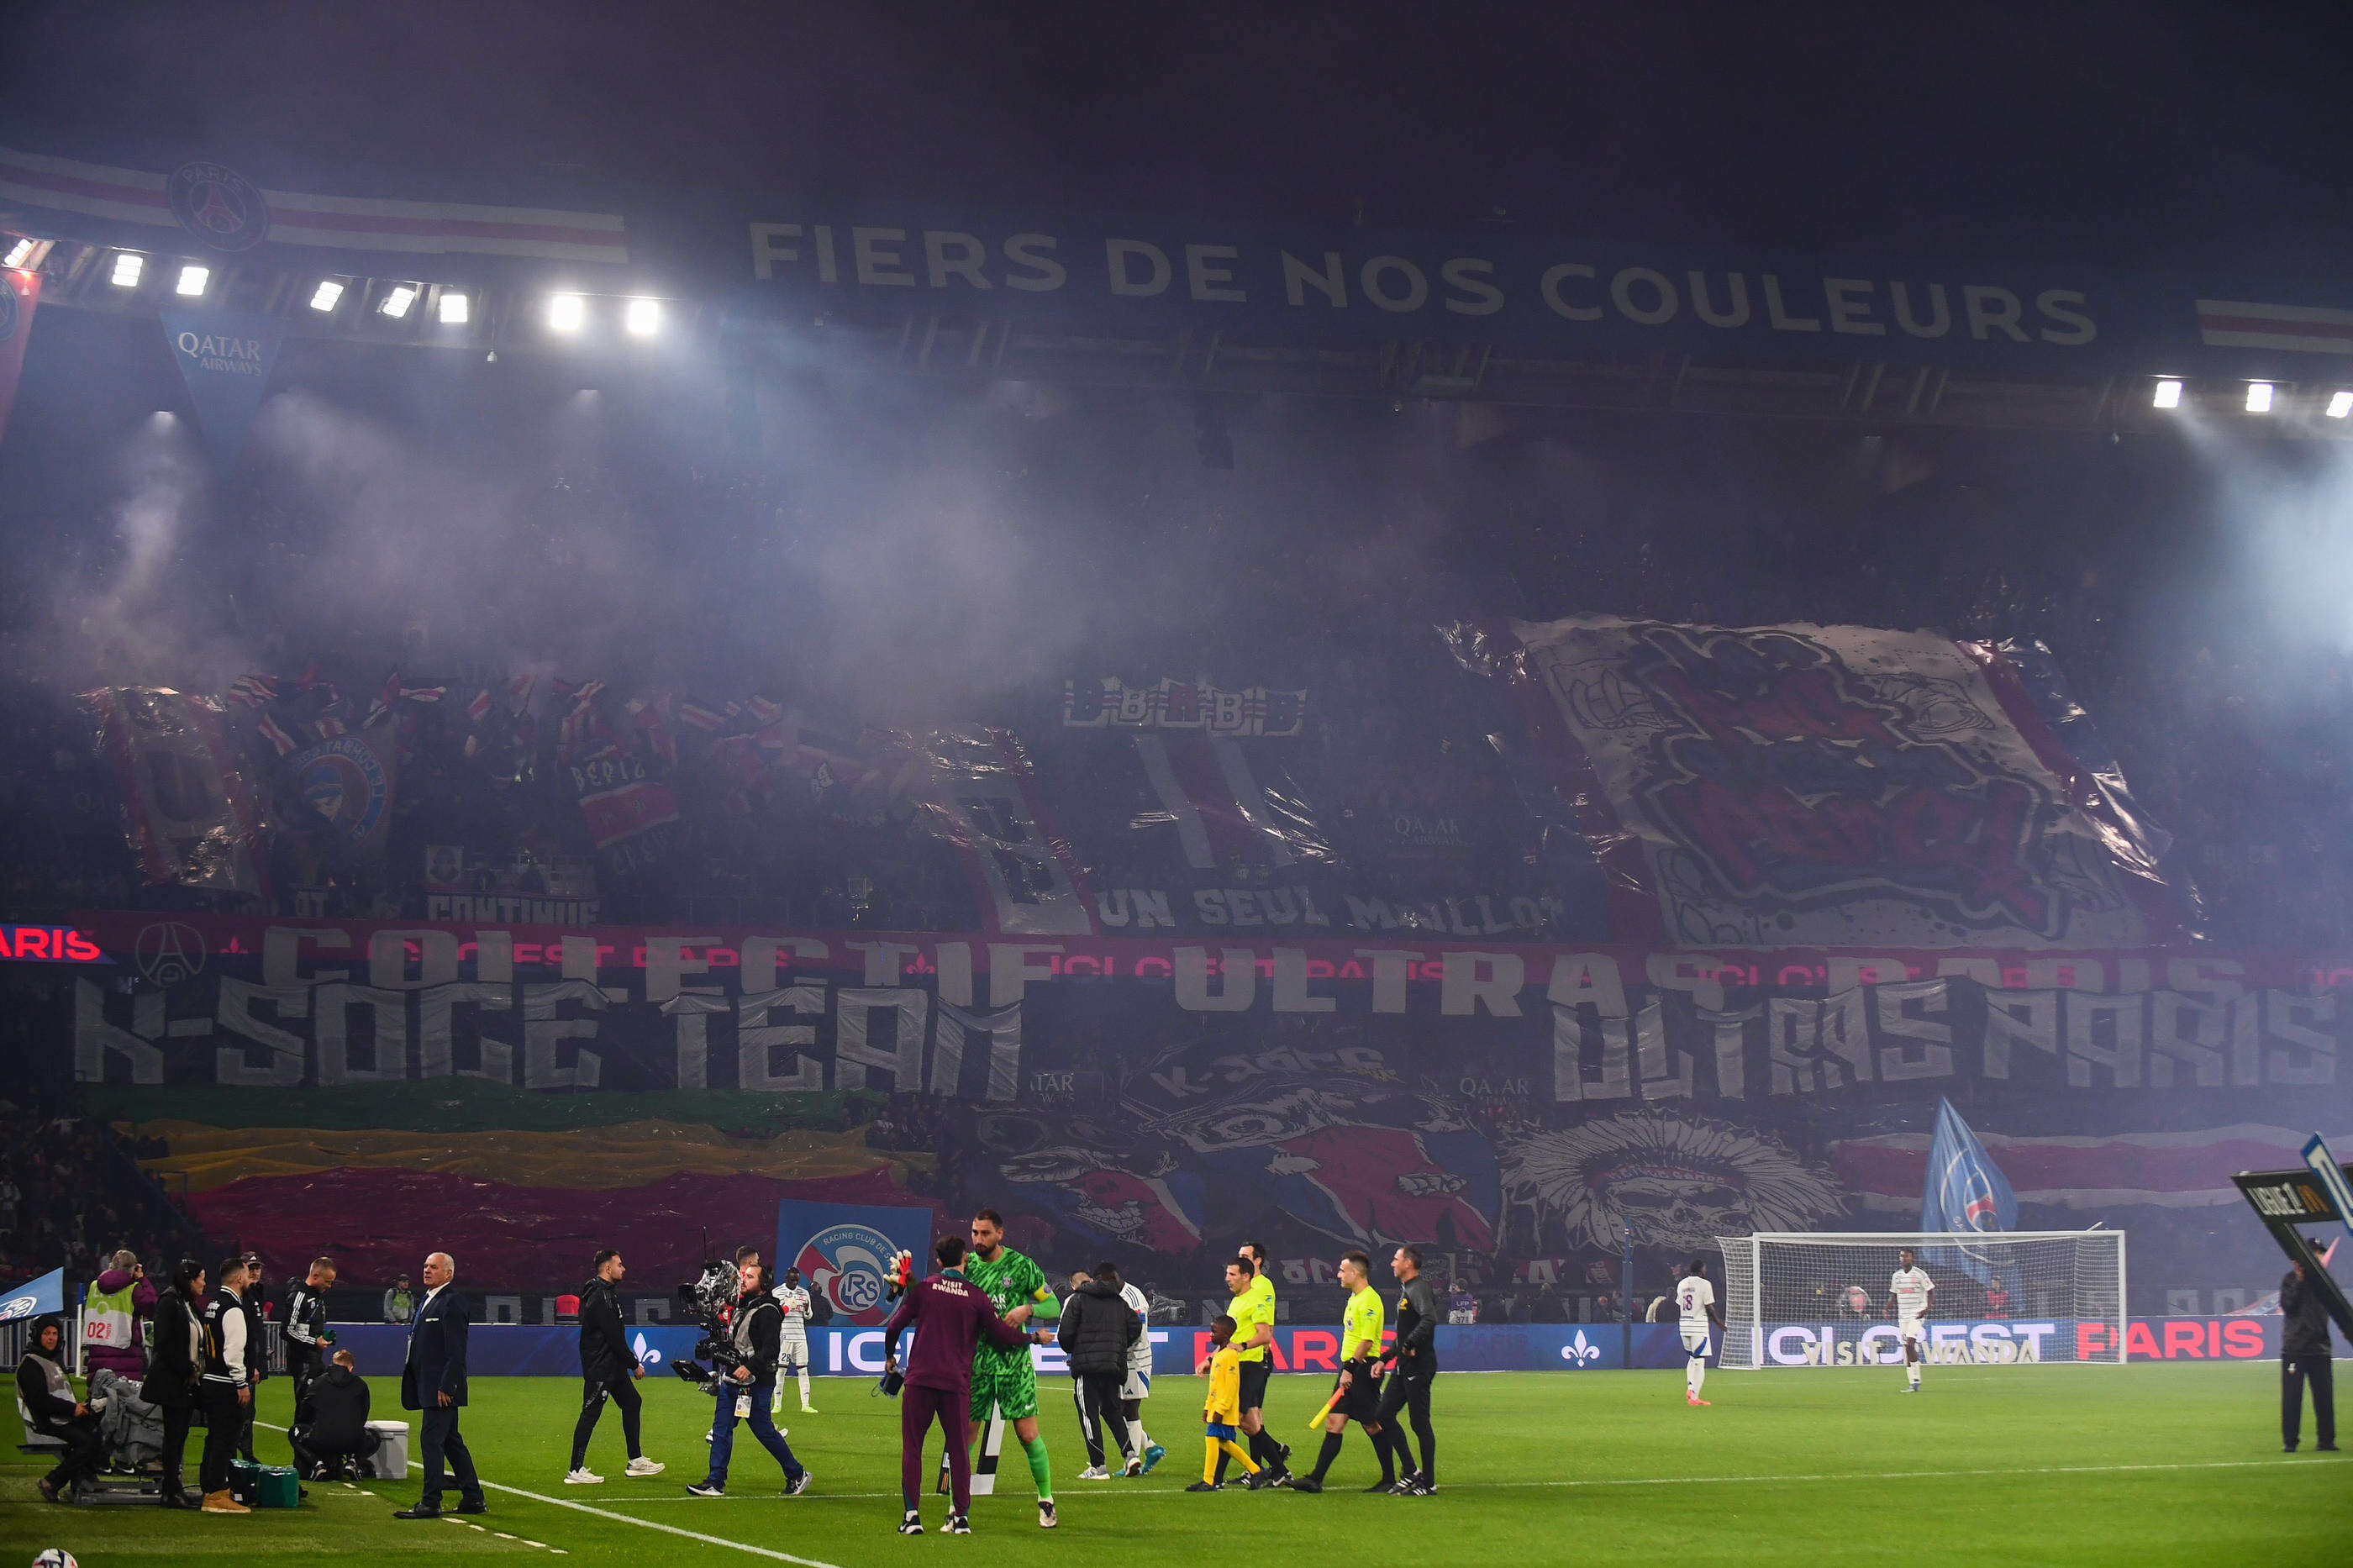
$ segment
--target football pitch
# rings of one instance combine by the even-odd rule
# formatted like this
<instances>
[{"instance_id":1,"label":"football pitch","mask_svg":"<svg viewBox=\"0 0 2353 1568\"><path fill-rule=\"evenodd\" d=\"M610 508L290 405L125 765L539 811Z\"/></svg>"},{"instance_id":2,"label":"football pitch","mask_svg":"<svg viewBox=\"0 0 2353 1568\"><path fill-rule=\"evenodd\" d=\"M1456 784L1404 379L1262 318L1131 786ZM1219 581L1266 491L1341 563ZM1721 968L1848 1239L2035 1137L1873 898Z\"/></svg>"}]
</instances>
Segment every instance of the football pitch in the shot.
<instances>
[{"instance_id":1,"label":"football pitch","mask_svg":"<svg viewBox=\"0 0 2353 1568\"><path fill-rule=\"evenodd\" d=\"M653 1480L623 1480L618 1415L607 1409L589 1457L604 1486L563 1485L578 1384L557 1378L477 1380L463 1424L489 1490L490 1512L471 1520L401 1522L389 1516L418 1495L418 1480L313 1485L302 1508L225 1518L139 1507L44 1505L33 1484L42 1467L12 1452L0 1474L0 1568L60 1546L89 1566L280 1553L329 1568L368 1568L430 1553L628 1565L691 1557L712 1567L778 1562L849 1568L953 1553L1033 1564L1288 1563L1411 1559L1449 1564L1658 1563L2093 1564L2341 1564L2353 1560L2353 1461L2332 1453L2279 1451L2274 1363L1936 1368L1916 1398L1891 1368L1710 1374L1711 1408L1687 1408L1679 1373L1440 1375L1435 1405L1440 1492L1419 1500L1361 1495L1377 1472L1368 1447L1355 1431L1322 1496L1274 1491L1186 1495L1200 1467L1199 1382L1157 1378L1145 1424L1169 1455L1147 1479L1086 1482L1067 1379L1041 1379L1041 1425L1053 1457L1060 1528L1039 1530L1030 1479L1016 1449L995 1497L976 1500L971 1540L941 1536L944 1500L926 1496L923 1538L898 1537L898 1408L863 1380L819 1379L816 1415L781 1417L815 1486L787 1500L776 1464L739 1428L728 1497L699 1500L682 1489L702 1475L711 1401L674 1379L646 1380L646 1449L669 1468ZM1270 1393L1270 1425L1305 1469L1319 1440L1305 1430L1328 1380L1282 1376ZM277 1378L262 1388L262 1421L285 1422L290 1384ZM373 1380L377 1415L396 1413L396 1386ZM283 1434L264 1431L260 1457L285 1463Z\"/></svg>"}]
</instances>

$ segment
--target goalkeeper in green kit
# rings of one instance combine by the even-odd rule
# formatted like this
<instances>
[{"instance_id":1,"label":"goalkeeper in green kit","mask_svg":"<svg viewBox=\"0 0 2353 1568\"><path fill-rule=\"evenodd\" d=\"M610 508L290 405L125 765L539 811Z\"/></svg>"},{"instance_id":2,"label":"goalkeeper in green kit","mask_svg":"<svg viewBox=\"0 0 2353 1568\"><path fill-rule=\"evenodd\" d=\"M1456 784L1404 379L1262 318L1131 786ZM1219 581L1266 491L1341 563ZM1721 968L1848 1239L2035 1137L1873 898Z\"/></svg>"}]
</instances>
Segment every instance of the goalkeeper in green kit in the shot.
<instances>
[{"instance_id":1,"label":"goalkeeper in green kit","mask_svg":"<svg viewBox=\"0 0 2353 1568\"><path fill-rule=\"evenodd\" d=\"M1041 1529L1057 1527L1047 1447L1039 1433L1036 1375L1028 1342L1008 1351L984 1341L976 1347L970 1410L973 1441L983 1442L992 1405L1012 1426L1022 1447L1036 1485ZM1030 1306L1033 1323L1057 1321L1060 1306L1037 1263L1003 1245L1004 1221L996 1209L983 1208L975 1215L970 1227L971 1251L964 1267L966 1279L985 1291L1000 1316L1018 1306Z\"/></svg>"}]
</instances>

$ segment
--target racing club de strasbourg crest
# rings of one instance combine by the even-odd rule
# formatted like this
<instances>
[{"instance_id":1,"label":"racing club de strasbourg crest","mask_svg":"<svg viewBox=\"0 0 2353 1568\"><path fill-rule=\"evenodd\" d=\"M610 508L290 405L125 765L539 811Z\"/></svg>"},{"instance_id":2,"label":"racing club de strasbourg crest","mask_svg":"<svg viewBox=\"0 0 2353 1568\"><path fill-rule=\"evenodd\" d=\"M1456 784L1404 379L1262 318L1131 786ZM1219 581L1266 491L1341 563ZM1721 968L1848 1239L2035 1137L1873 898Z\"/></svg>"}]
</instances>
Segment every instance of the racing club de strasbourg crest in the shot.
<instances>
[{"instance_id":1,"label":"racing club de strasbourg crest","mask_svg":"<svg viewBox=\"0 0 2353 1568\"><path fill-rule=\"evenodd\" d=\"M173 216L186 231L216 250L239 253L266 238L272 220L261 191L242 175L220 163L195 161L180 166L167 177L164 193Z\"/></svg>"},{"instance_id":2,"label":"racing club de strasbourg crest","mask_svg":"<svg viewBox=\"0 0 2353 1568\"><path fill-rule=\"evenodd\" d=\"M793 1260L812 1290L828 1297L838 1321L866 1327L880 1323L889 1315L885 1274L899 1247L890 1237L869 1226L851 1223L829 1226L807 1238Z\"/></svg>"}]
</instances>

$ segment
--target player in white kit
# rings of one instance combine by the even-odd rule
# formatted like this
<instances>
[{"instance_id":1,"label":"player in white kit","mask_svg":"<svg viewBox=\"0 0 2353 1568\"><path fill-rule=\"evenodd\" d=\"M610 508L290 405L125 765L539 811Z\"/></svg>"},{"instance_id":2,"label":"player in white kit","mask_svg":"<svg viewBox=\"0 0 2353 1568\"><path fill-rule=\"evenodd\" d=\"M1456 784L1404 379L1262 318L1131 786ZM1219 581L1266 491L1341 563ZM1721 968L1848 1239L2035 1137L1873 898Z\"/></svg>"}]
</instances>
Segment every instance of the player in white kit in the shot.
<instances>
[{"instance_id":1,"label":"player in white kit","mask_svg":"<svg viewBox=\"0 0 2353 1568\"><path fill-rule=\"evenodd\" d=\"M811 1381L807 1328L810 1311L810 1297L797 1268L787 1268L783 1281L772 1293L783 1310L784 1320L779 1346L779 1371L788 1367L797 1373L802 1414L817 1414L810 1401ZM772 1393L771 1414L781 1412L783 1405L783 1384L780 1377Z\"/></svg>"},{"instance_id":2,"label":"player in white kit","mask_svg":"<svg viewBox=\"0 0 2353 1568\"><path fill-rule=\"evenodd\" d=\"M1908 1377L1906 1392L1918 1392L1921 1385L1921 1366L1925 1359L1926 1332L1924 1323L1933 1306L1935 1285L1929 1275L1916 1265L1915 1250L1907 1247L1900 1250L1898 1269L1892 1275L1888 1308L1897 1321L1899 1336L1903 1343Z\"/></svg>"},{"instance_id":3,"label":"player in white kit","mask_svg":"<svg viewBox=\"0 0 2353 1568\"><path fill-rule=\"evenodd\" d=\"M1149 1397L1152 1368L1152 1352L1148 1298L1134 1284L1121 1280L1119 1295L1127 1307L1140 1315L1145 1330L1129 1348L1122 1393L1122 1414L1129 1435L1131 1458L1125 1473L1132 1476L1147 1472L1165 1456L1166 1448L1150 1441L1141 1419L1142 1404Z\"/></svg>"},{"instance_id":4,"label":"player in white kit","mask_svg":"<svg viewBox=\"0 0 2353 1568\"><path fill-rule=\"evenodd\" d=\"M1706 1278L1707 1264L1704 1258L1694 1258L1675 1290L1682 1342L1687 1355L1687 1405L1703 1406L1713 1404L1699 1396L1704 1381L1711 1322L1719 1332L1724 1325L1712 1284Z\"/></svg>"}]
</instances>

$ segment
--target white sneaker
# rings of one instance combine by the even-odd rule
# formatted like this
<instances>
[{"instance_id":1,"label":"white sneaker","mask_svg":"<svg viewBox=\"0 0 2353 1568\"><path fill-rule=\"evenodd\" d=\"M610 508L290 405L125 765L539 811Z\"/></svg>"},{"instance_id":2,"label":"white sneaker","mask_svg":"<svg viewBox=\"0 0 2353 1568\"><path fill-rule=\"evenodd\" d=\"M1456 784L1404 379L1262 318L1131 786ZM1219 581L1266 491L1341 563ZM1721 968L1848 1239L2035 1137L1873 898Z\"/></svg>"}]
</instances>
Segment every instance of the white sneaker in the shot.
<instances>
[{"instance_id":1,"label":"white sneaker","mask_svg":"<svg viewBox=\"0 0 2353 1568\"><path fill-rule=\"evenodd\" d=\"M1093 1466L1082 1470L1075 1479L1082 1480L1099 1480L1110 1479L1108 1470L1103 1466Z\"/></svg>"},{"instance_id":2,"label":"white sneaker","mask_svg":"<svg viewBox=\"0 0 2353 1568\"><path fill-rule=\"evenodd\" d=\"M564 1479L566 1485L583 1485L602 1484L604 1478L592 1472L584 1466L569 1471Z\"/></svg>"},{"instance_id":3,"label":"white sneaker","mask_svg":"<svg viewBox=\"0 0 2353 1568\"><path fill-rule=\"evenodd\" d=\"M663 1464L645 1456L628 1461L625 1470L625 1475L635 1478L651 1477L662 1473L665 1468Z\"/></svg>"}]
</instances>

